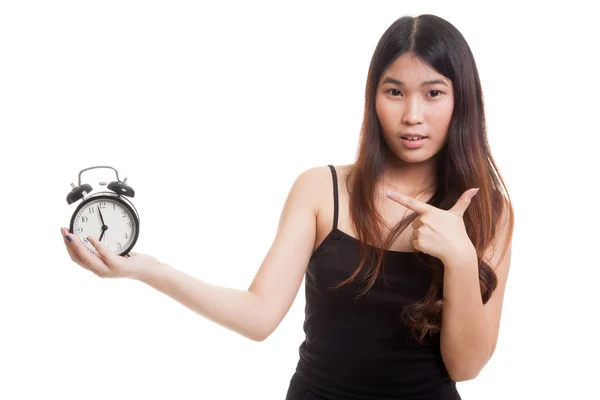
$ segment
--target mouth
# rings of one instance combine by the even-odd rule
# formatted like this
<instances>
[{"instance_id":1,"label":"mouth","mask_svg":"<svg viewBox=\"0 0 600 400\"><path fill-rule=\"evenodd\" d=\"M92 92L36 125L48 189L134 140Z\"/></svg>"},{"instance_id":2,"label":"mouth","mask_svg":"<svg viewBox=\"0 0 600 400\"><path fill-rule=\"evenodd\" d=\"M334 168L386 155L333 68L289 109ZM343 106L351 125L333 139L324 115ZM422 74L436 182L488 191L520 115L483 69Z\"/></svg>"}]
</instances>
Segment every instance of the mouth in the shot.
<instances>
[{"instance_id":1,"label":"mouth","mask_svg":"<svg viewBox=\"0 0 600 400\"><path fill-rule=\"evenodd\" d=\"M400 137L403 139L413 141L419 140L427 138L426 136L417 134L407 134L403 136Z\"/></svg>"},{"instance_id":2,"label":"mouth","mask_svg":"<svg viewBox=\"0 0 600 400\"><path fill-rule=\"evenodd\" d=\"M405 136L401 136L402 143L404 143L405 147L414 149L415 148L420 148L424 143L427 138L426 136L416 135L403 135Z\"/></svg>"}]
</instances>

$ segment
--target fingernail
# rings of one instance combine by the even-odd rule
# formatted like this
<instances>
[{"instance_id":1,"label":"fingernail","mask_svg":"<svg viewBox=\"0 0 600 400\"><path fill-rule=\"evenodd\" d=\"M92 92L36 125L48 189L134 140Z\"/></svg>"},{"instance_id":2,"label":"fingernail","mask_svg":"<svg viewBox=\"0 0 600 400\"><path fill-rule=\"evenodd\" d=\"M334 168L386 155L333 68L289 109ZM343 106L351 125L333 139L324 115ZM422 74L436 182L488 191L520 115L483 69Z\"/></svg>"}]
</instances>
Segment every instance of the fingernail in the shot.
<instances>
[{"instance_id":1,"label":"fingernail","mask_svg":"<svg viewBox=\"0 0 600 400\"><path fill-rule=\"evenodd\" d=\"M472 197L473 197L478 193L479 189L480 188L476 188L473 193Z\"/></svg>"},{"instance_id":2,"label":"fingernail","mask_svg":"<svg viewBox=\"0 0 600 400\"><path fill-rule=\"evenodd\" d=\"M71 238L67 235L65 235L65 238L70 242L72 242Z\"/></svg>"}]
</instances>

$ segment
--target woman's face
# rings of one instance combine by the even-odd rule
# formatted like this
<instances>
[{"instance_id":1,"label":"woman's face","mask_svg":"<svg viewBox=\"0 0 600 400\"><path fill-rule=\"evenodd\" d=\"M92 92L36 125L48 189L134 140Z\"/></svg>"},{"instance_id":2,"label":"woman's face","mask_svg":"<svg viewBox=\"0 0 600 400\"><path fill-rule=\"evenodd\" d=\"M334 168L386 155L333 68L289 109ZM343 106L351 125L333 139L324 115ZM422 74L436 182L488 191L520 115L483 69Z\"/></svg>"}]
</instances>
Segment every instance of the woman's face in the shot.
<instances>
[{"instance_id":1,"label":"woman's face","mask_svg":"<svg viewBox=\"0 0 600 400\"><path fill-rule=\"evenodd\" d=\"M419 163L433 159L445 143L454 105L453 90L453 85L451 81L435 71L413 55L407 53L399 57L395 61L382 76L377 89L376 100L376 109L384 137L391 151L402 161L406 163ZM424 137L416 141L411 141L407 137L412 135Z\"/></svg>"}]
</instances>

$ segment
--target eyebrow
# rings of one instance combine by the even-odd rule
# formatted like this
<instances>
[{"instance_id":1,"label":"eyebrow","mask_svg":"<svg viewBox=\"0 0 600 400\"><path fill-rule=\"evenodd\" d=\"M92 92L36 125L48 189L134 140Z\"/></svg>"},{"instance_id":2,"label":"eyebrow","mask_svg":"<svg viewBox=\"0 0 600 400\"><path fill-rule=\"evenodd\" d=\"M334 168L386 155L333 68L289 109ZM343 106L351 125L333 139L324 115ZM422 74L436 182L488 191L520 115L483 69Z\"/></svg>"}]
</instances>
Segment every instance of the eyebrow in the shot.
<instances>
[{"instance_id":1,"label":"eyebrow","mask_svg":"<svg viewBox=\"0 0 600 400\"><path fill-rule=\"evenodd\" d=\"M399 86L403 86L404 84L403 82L396 79L390 77L386 77L382 83L382 84L391 83L395 84ZM442 80L438 79L435 80L432 80L426 81L421 84L421 86L425 86L429 85L440 84L446 86L448 85Z\"/></svg>"}]
</instances>

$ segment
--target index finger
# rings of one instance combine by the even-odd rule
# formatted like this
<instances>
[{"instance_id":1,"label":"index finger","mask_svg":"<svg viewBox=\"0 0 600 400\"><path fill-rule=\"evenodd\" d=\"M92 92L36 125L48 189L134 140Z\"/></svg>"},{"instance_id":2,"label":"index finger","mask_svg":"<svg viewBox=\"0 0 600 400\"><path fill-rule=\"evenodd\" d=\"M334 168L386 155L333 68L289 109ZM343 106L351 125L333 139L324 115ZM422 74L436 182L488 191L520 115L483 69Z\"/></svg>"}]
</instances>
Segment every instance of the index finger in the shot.
<instances>
[{"instance_id":1,"label":"index finger","mask_svg":"<svg viewBox=\"0 0 600 400\"><path fill-rule=\"evenodd\" d=\"M432 206L414 198L400 194L392 192L388 192L387 196L394 201L404 206L409 209L414 211L420 214L426 211L431 210Z\"/></svg>"}]
</instances>

